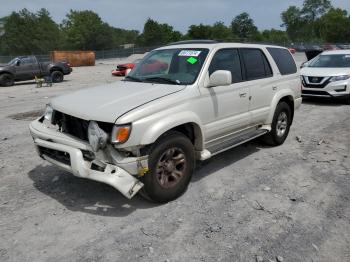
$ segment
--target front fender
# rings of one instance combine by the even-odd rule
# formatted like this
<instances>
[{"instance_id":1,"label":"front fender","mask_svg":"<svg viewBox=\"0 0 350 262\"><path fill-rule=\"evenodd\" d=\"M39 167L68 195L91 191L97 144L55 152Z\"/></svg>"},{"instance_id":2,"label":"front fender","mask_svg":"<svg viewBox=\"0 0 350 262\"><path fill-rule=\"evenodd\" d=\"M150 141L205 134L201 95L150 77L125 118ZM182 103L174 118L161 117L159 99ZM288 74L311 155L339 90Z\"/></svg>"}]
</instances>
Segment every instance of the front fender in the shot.
<instances>
[{"instance_id":1,"label":"front fender","mask_svg":"<svg viewBox=\"0 0 350 262\"><path fill-rule=\"evenodd\" d=\"M168 131L178 126L185 124L192 124L194 128L195 140L195 146L197 150L202 150L204 142L204 138L202 130L202 123L197 115L190 111L184 111L177 113L173 114L169 114L166 116L159 117L156 119L141 120L134 123L133 122L132 133L127 144L131 143L132 144L146 145L154 143L159 137ZM140 141L137 144L136 140Z\"/></svg>"}]
</instances>

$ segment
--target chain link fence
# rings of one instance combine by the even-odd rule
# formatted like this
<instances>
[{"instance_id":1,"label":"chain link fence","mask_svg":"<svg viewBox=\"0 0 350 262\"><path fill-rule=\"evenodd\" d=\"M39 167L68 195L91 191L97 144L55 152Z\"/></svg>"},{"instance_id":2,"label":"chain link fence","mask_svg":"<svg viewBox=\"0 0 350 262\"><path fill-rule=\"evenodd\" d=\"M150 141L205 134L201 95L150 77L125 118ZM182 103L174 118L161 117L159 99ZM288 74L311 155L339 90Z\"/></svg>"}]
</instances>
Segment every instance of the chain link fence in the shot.
<instances>
[{"instance_id":1,"label":"chain link fence","mask_svg":"<svg viewBox=\"0 0 350 262\"><path fill-rule=\"evenodd\" d=\"M109 59L120 58L124 58L134 54L143 54L152 50L159 46L153 46L151 47L139 47L123 48L108 50L101 50L95 51L96 60ZM264 43L260 42L260 44L269 44L278 45L295 48L297 52L298 51L303 52L309 49L315 49L322 50L326 48L326 46L333 48L346 49L350 49L350 44L330 44L308 43L268 43L264 42ZM49 53L47 54L34 54L40 62L46 62L51 61L51 57ZM18 56L8 55L10 56L0 56L0 63L2 64L7 63ZM239 41L242 42L247 42L245 41Z\"/></svg>"},{"instance_id":2,"label":"chain link fence","mask_svg":"<svg viewBox=\"0 0 350 262\"><path fill-rule=\"evenodd\" d=\"M102 50L94 51L95 53L96 60L109 59L120 58L124 58L134 54L143 54L157 48L157 46L153 46L155 47L138 47L126 48L107 50ZM42 62L46 62L51 61L51 57L50 54L30 54L37 57L38 61ZM20 55L15 56L11 55L7 56L0 56L0 63L3 64L10 62L13 58L20 57ZM27 55L23 55L21 56L25 56Z\"/></svg>"}]
</instances>

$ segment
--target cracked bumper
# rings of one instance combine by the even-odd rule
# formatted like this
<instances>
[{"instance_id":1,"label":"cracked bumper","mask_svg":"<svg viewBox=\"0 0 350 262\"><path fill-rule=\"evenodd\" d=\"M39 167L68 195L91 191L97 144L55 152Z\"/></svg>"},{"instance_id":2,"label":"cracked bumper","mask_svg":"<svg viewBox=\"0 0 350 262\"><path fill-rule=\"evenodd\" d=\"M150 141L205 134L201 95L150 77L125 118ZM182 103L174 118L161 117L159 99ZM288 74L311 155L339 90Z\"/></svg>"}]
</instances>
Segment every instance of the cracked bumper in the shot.
<instances>
[{"instance_id":1,"label":"cracked bumper","mask_svg":"<svg viewBox=\"0 0 350 262\"><path fill-rule=\"evenodd\" d=\"M70 136L51 129L46 127L39 121L35 120L29 125L30 132L34 140L34 143L40 156L49 162L71 173L76 176L101 182L110 185L122 193L126 197L130 199L144 186L134 175L124 169L132 170L137 169L137 158L120 158L121 166L126 167L123 169L117 164L104 163L105 165L103 171L92 169L93 161L86 160L83 155L83 151L91 151L91 148L89 144L78 140ZM48 152L55 152L55 155L59 155L59 157L54 157Z\"/></svg>"}]
</instances>

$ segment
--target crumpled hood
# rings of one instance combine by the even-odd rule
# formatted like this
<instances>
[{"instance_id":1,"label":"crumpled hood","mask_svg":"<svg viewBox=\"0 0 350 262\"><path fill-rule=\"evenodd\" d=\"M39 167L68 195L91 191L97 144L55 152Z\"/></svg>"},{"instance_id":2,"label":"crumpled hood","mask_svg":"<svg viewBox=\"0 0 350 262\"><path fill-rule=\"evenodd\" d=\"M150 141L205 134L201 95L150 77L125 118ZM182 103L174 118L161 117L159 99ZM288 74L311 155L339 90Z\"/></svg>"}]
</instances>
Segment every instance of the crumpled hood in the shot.
<instances>
[{"instance_id":1,"label":"crumpled hood","mask_svg":"<svg viewBox=\"0 0 350 262\"><path fill-rule=\"evenodd\" d=\"M321 68L309 67L305 67L301 69L301 75L306 76L325 77L331 76L348 75L350 74L350 68Z\"/></svg>"},{"instance_id":2,"label":"crumpled hood","mask_svg":"<svg viewBox=\"0 0 350 262\"><path fill-rule=\"evenodd\" d=\"M72 93L54 98L51 102L52 107L56 110L69 115L86 120L91 120L114 123L118 117L131 110L142 105L154 100L179 91L185 88L185 86L160 84L143 83L127 81L119 81L115 83L97 87L80 90Z\"/></svg>"}]
</instances>

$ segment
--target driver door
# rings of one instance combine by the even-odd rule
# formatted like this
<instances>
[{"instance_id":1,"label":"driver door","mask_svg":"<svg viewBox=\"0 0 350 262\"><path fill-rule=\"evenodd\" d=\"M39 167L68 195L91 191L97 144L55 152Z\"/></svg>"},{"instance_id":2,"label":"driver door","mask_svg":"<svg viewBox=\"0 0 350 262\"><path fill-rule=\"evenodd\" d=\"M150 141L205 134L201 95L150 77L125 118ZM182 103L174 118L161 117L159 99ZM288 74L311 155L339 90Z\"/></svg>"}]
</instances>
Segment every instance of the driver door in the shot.
<instances>
[{"instance_id":1,"label":"driver door","mask_svg":"<svg viewBox=\"0 0 350 262\"><path fill-rule=\"evenodd\" d=\"M217 51L212 60L209 69L209 75L218 70L226 70L231 72L232 78L232 84L227 86L217 86L208 88L204 88L201 90L206 106L202 110L202 119L206 119L204 121L206 142L223 137L229 134L237 132L248 127L251 119L249 111L249 86L243 81L240 58L237 49L221 49Z\"/></svg>"},{"instance_id":2,"label":"driver door","mask_svg":"<svg viewBox=\"0 0 350 262\"><path fill-rule=\"evenodd\" d=\"M18 60L16 66L16 78L19 80L29 80L33 79L33 74L32 59L29 57L25 57Z\"/></svg>"}]
</instances>

